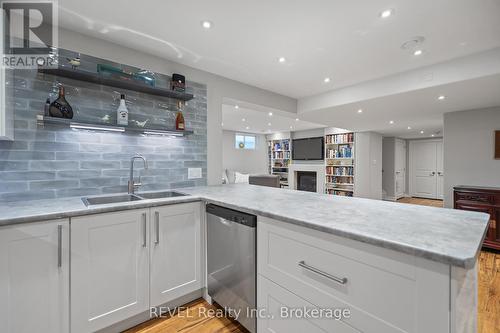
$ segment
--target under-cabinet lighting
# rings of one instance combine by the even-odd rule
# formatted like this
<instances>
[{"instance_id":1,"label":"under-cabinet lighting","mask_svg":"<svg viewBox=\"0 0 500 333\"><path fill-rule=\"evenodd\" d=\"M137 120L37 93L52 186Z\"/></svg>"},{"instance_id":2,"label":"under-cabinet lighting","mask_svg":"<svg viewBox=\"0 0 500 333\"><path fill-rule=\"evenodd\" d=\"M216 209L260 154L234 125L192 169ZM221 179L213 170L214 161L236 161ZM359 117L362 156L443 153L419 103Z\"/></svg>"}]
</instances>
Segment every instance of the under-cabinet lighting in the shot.
<instances>
[{"instance_id":1,"label":"under-cabinet lighting","mask_svg":"<svg viewBox=\"0 0 500 333\"><path fill-rule=\"evenodd\" d=\"M152 135L163 136L167 136L182 137L184 134L180 132L173 132L165 131L157 130L159 131L151 130L147 130L143 132L146 135Z\"/></svg>"},{"instance_id":2,"label":"under-cabinet lighting","mask_svg":"<svg viewBox=\"0 0 500 333\"><path fill-rule=\"evenodd\" d=\"M75 129L94 130L106 131L117 132L125 132L125 128L121 127L100 126L98 125L91 125L76 123L70 123L70 128Z\"/></svg>"}]
</instances>

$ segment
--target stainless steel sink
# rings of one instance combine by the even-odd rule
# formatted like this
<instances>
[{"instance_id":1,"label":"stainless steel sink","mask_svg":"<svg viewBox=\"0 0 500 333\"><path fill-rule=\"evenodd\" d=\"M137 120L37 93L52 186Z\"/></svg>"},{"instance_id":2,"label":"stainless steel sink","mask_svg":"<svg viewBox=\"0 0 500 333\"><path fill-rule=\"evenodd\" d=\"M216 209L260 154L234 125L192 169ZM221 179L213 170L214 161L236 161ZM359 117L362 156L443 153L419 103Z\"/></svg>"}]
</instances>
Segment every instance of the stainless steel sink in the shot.
<instances>
[{"instance_id":1,"label":"stainless steel sink","mask_svg":"<svg viewBox=\"0 0 500 333\"><path fill-rule=\"evenodd\" d=\"M120 195L105 196L97 197L83 197L82 199L83 203L87 206L96 205L107 204L116 203L129 202L142 200L144 198L138 197L140 196L125 194Z\"/></svg>"},{"instance_id":2,"label":"stainless steel sink","mask_svg":"<svg viewBox=\"0 0 500 333\"><path fill-rule=\"evenodd\" d=\"M142 198L147 199L152 199L169 198L174 197L187 196L187 194L179 193L181 192L171 191L165 191L161 192L143 193L137 193L136 195Z\"/></svg>"}]
</instances>

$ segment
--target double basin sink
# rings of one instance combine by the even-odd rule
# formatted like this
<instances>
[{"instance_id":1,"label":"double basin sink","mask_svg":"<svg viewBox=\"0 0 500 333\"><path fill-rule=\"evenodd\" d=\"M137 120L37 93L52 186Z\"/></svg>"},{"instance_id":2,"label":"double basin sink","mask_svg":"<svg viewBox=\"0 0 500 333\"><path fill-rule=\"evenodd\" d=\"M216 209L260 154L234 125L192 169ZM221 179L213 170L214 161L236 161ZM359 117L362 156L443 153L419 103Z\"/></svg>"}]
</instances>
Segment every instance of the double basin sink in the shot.
<instances>
[{"instance_id":1,"label":"double basin sink","mask_svg":"<svg viewBox=\"0 0 500 333\"><path fill-rule=\"evenodd\" d=\"M88 207L89 206L106 204L119 203L131 202L143 200L148 199L157 199L177 197L184 196L188 195L179 192L173 191L164 191L162 192L139 193L137 194L125 194L105 196L87 197L82 198L83 203Z\"/></svg>"}]
</instances>

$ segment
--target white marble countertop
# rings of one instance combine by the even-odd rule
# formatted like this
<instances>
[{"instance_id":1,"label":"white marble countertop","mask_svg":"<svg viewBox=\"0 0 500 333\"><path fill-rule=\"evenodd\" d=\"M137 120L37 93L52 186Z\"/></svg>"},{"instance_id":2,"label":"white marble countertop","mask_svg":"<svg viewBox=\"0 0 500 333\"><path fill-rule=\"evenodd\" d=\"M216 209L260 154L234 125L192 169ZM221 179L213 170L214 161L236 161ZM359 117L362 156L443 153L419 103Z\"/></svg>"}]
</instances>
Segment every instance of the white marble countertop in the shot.
<instances>
[{"instance_id":1,"label":"white marble countertop","mask_svg":"<svg viewBox=\"0 0 500 333\"><path fill-rule=\"evenodd\" d=\"M268 217L367 243L443 263L470 269L475 263L487 230L489 217L487 214L366 199L342 197L244 184L235 184L182 189L178 190L191 196L139 201L86 207L79 197L73 198L28 201L11 203L0 203L0 226L76 216L202 200L245 212Z\"/></svg>"}]
</instances>

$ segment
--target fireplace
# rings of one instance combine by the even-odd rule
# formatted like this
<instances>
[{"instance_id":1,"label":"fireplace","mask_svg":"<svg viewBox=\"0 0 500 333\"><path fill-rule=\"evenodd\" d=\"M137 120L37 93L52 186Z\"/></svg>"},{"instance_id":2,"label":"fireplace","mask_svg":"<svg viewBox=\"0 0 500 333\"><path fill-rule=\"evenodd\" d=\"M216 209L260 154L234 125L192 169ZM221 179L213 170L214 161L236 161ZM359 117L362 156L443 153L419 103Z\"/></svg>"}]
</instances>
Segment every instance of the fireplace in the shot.
<instances>
[{"instance_id":1,"label":"fireplace","mask_svg":"<svg viewBox=\"0 0 500 333\"><path fill-rule=\"evenodd\" d=\"M296 188L297 190L313 192L317 192L317 173L312 171L296 171Z\"/></svg>"}]
</instances>

